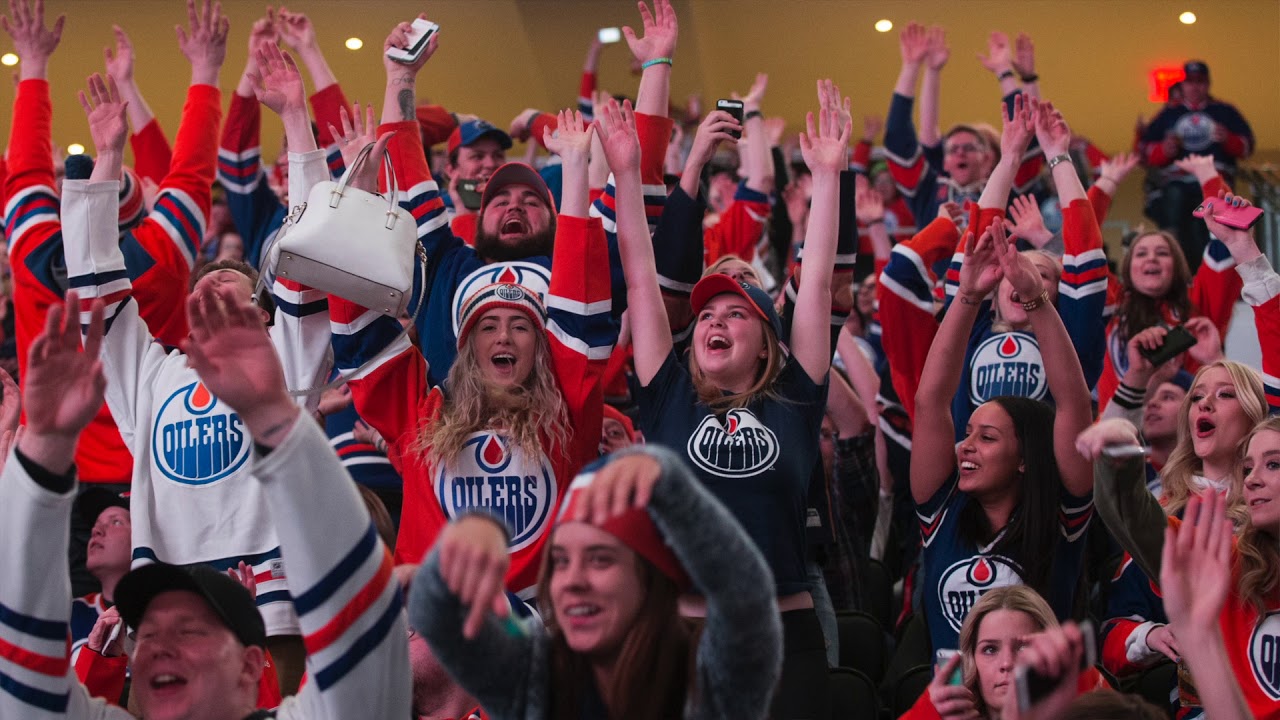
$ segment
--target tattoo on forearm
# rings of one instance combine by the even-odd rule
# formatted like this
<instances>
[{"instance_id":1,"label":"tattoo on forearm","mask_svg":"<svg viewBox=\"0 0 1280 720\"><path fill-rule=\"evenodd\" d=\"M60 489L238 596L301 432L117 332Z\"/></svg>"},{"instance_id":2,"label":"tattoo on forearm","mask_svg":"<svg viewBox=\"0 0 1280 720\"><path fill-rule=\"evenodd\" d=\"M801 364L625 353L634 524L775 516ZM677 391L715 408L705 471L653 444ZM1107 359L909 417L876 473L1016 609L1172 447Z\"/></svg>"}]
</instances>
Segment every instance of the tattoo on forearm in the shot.
<instances>
[{"instance_id":1,"label":"tattoo on forearm","mask_svg":"<svg viewBox=\"0 0 1280 720\"><path fill-rule=\"evenodd\" d=\"M977 300L973 299L966 295L959 295L960 302L966 305L977 306L981 306L981 300Z\"/></svg>"},{"instance_id":2,"label":"tattoo on forearm","mask_svg":"<svg viewBox=\"0 0 1280 720\"><path fill-rule=\"evenodd\" d=\"M416 117L415 106L416 108L416 94L412 88L401 89L397 94L397 103L403 120L410 120Z\"/></svg>"}]
</instances>

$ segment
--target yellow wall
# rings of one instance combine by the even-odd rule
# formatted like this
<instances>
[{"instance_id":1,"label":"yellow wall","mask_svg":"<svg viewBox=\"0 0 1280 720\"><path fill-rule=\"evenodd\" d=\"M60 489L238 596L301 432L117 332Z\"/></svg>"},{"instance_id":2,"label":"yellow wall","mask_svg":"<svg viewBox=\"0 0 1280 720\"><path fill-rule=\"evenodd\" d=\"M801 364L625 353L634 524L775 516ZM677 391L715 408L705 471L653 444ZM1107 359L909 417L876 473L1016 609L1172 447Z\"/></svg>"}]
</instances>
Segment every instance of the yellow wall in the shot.
<instances>
[{"instance_id":1,"label":"yellow wall","mask_svg":"<svg viewBox=\"0 0 1280 720\"><path fill-rule=\"evenodd\" d=\"M883 35L871 29L875 19L890 18L899 29L910 19L947 26L953 58L944 75L942 123L998 119L997 83L974 60L991 28L1030 32L1036 43L1044 93L1062 109L1074 128L1111 152L1128 146L1136 116L1153 114L1159 107L1147 101L1149 70L1198 56L1210 64L1215 94L1236 104L1253 125L1261 149L1280 154L1280 0L919 0L894 2L862 0L675 0L682 28L672 97L678 100L697 90L710 102L734 89L745 91L757 69L771 73L766 112L785 115L796 129L814 102L814 80L829 74L853 97L855 114L884 113L898 68L896 31ZM574 103L582 56L596 27L639 22L633 4L625 0L433 0L425 6L442 28L440 52L422 73L420 95L505 125L523 107L553 108ZM56 142L89 144L86 126L74 95L86 74L101 68L101 48L109 42L112 21L128 29L138 49L140 87L169 133L176 128L188 69L175 44L173 26L186 20L181 0L47 0L49 15L69 14L66 36L52 63ZM425 3L402 0L296 0L289 6L312 15L333 68L352 100L382 102L381 39L396 20L412 17ZM258 0L223 0L234 32L222 84L228 94L234 87L245 56L244 33L264 5ZM606 49L601 71L601 86L615 92L634 92L624 43ZM279 126L267 122L263 142L269 153L279 146ZM1195 26L1180 25L1177 14L1190 8L1200 16ZM365 48L354 53L341 45L352 34L364 38ZM0 102L11 104L13 87L0 83ZM1118 210L1131 215L1133 193L1125 193Z\"/></svg>"}]
</instances>

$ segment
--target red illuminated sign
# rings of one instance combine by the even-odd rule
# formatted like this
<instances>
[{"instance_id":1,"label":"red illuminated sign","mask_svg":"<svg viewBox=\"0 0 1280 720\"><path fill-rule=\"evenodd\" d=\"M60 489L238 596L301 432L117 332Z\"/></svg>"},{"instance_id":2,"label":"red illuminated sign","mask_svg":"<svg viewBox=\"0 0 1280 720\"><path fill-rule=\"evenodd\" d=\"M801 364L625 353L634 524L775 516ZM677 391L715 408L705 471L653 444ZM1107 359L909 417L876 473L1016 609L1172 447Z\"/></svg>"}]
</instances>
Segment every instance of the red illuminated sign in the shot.
<instances>
[{"instance_id":1,"label":"red illuminated sign","mask_svg":"<svg viewBox=\"0 0 1280 720\"><path fill-rule=\"evenodd\" d=\"M1150 102L1164 103L1168 102L1169 87L1185 79L1185 73L1182 67L1165 67L1152 70L1150 75L1151 87L1149 98Z\"/></svg>"}]
</instances>

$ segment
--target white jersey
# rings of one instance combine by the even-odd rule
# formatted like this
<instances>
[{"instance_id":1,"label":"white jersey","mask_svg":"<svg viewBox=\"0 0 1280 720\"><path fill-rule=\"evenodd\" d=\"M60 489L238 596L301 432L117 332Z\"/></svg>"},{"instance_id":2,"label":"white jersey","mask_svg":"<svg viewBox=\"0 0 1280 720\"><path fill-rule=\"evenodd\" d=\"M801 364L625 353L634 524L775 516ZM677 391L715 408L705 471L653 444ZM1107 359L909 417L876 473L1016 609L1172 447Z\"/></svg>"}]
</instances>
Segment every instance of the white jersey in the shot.
<instances>
[{"instance_id":1,"label":"white jersey","mask_svg":"<svg viewBox=\"0 0 1280 720\"><path fill-rule=\"evenodd\" d=\"M224 571L243 561L253 568L257 583L257 601L270 636L298 634L297 618L290 601L276 529L260 483L253 479L252 441L238 415L206 390L182 353L158 344L140 316L112 220L118 212L117 182L65 181L63 189L63 231L69 281L82 297L81 318L87 324L89 307L98 298L106 304L106 332L101 353L107 380L106 402L134 459L131 502L133 566L158 561L181 565L203 563ZM325 294L279 278L272 286L277 308L270 333L291 387L312 387L324 381L331 363L329 321ZM309 153L315 160L290 170L300 184L317 172L327 177L322 153Z\"/></svg>"},{"instance_id":2,"label":"white jersey","mask_svg":"<svg viewBox=\"0 0 1280 720\"><path fill-rule=\"evenodd\" d=\"M398 720L409 716L411 696L406 624L389 554L381 543L355 488L315 422L303 414L281 444L267 456L252 458L257 495L281 517L278 532L285 559L289 564L288 590L294 596L307 648L308 681L297 696L286 698L276 713L278 720L341 720L363 718ZM0 718L18 720L134 720L125 710L89 696L70 668L68 639L71 599L67 551L74 490L59 494L36 482L13 451L0 474L0 557L6 580L0 584Z\"/></svg>"}]
</instances>

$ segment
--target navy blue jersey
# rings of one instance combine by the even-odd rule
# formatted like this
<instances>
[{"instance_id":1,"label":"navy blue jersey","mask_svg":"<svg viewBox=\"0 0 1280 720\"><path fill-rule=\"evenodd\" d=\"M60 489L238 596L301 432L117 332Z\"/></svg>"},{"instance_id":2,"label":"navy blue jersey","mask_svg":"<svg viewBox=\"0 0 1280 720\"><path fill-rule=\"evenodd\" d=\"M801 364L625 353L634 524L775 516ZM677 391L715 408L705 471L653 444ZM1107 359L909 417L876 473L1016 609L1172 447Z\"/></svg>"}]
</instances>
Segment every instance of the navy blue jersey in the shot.
<instances>
[{"instance_id":1,"label":"navy blue jersey","mask_svg":"<svg viewBox=\"0 0 1280 720\"><path fill-rule=\"evenodd\" d=\"M958 475L954 474L926 503L917 505L917 515L921 526L925 574L923 601L933 649L956 649L961 624L981 595L995 588L1024 583L1021 559L1012 555L1019 549L1001 546L1004 530L989 544L982 546L961 539L959 529L959 518L970 497L957 489ZM1053 557L1046 599L1061 621L1070 617L1085 549L1084 535L1093 511L1092 495L1078 499L1061 490L1058 519L1060 534L1055 548L1045 548Z\"/></svg>"},{"instance_id":2,"label":"navy blue jersey","mask_svg":"<svg viewBox=\"0 0 1280 720\"><path fill-rule=\"evenodd\" d=\"M827 385L815 385L798 363L788 361L774 384L774 397L760 396L745 408L728 410L721 418L700 400L689 373L672 352L649 384L638 389L639 426L648 442L665 446L686 457L698 478L734 515L768 561L780 596L809 591L805 568L807 496L816 458L819 454L819 433L825 410Z\"/></svg>"},{"instance_id":3,"label":"navy blue jersey","mask_svg":"<svg viewBox=\"0 0 1280 720\"><path fill-rule=\"evenodd\" d=\"M1140 143L1146 151L1146 155L1153 165L1163 165L1191 154L1212 155L1219 170L1229 175L1234 172L1238 158L1247 156L1252 152L1255 143L1252 128L1233 105L1212 99L1202 107L1194 109L1182 103L1168 105L1155 116L1142 135ZM1177 155L1166 157L1155 149L1169 133L1178 139ZM1192 177L1170 165L1165 170L1161 179L1195 181ZM1220 127L1228 133L1224 142L1214 141L1214 129Z\"/></svg>"}]
</instances>

